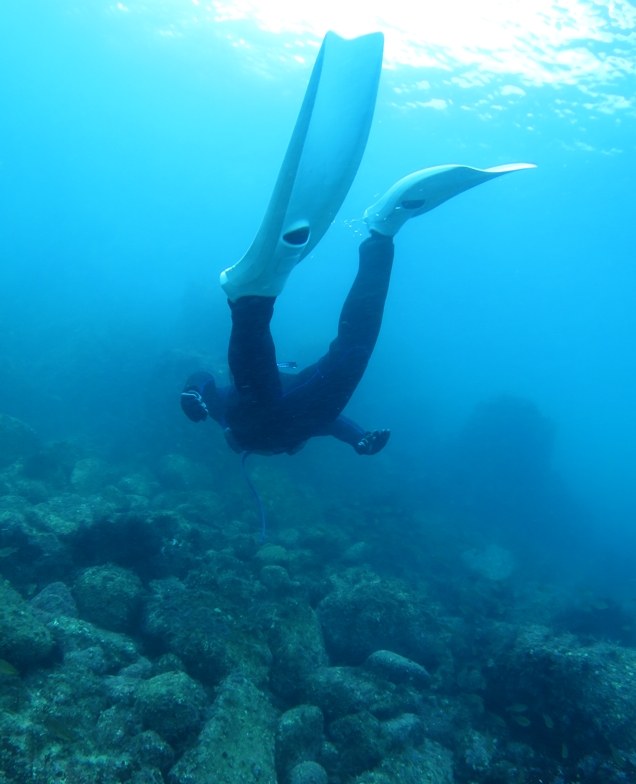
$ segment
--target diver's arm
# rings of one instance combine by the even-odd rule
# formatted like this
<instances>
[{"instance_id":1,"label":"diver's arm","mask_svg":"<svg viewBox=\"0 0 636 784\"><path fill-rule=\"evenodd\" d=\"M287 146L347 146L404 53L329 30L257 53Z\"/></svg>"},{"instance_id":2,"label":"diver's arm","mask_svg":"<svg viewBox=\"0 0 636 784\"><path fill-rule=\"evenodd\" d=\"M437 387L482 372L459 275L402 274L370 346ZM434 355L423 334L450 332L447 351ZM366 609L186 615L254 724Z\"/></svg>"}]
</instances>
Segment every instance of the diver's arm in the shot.
<instances>
[{"instance_id":1,"label":"diver's arm","mask_svg":"<svg viewBox=\"0 0 636 784\"><path fill-rule=\"evenodd\" d=\"M209 415L219 423L223 414L226 388L218 389L212 375L204 371L198 371L189 377L181 394L181 407L185 414L194 422L203 421Z\"/></svg>"},{"instance_id":2,"label":"diver's arm","mask_svg":"<svg viewBox=\"0 0 636 784\"><path fill-rule=\"evenodd\" d=\"M354 422L344 416L340 416L327 426L327 431L324 435L330 435L354 447L363 438L366 431Z\"/></svg>"},{"instance_id":3,"label":"diver's arm","mask_svg":"<svg viewBox=\"0 0 636 784\"><path fill-rule=\"evenodd\" d=\"M345 417L340 416L331 423L321 435L330 435L352 446L358 454L362 454L373 455L380 451L386 444L390 436L390 430L365 431L357 424Z\"/></svg>"}]
</instances>

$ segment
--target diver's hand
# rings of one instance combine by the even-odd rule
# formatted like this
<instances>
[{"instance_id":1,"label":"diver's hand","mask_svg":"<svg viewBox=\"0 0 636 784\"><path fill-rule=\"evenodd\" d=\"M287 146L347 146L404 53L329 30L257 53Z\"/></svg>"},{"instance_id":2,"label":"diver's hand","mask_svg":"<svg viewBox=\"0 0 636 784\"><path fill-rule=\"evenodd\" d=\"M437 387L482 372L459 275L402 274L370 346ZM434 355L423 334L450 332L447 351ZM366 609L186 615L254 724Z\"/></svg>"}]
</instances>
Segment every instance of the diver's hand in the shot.
<instances>
[{"instance_id":1,"label":"diver's hand","mask_svg":"<svg viewBox=\"0 0 636 784\"><path fill-rule=\"evenodd\" d=\"M205 420L210 412L202 396L204 389L211 382L214 389L214 379L212 375L205 371L197 371L189 377L181 394L180 402L182 410L191 421L196 422Z\"/></svg>"},{"instance_id":2,"label":"diver's hand","mask_svg":"<svg viewBox=\"0 0 636 784\"><path fill-rule=\"evenodd\" d=\"M367 431L362 438L354 447L355 451L361 455L375 455L385 447L390 437L390 430L384 428L383 430Z\"/></svg>"},{"instance_id":3,"label":"diver's hand","mask_svg":"<svg viewBox=\"0 0 636 784\"><path fill-rule=\"evenodd\" d=\"M196 422L202 421L206 419L208 415L208 410L206 405L202 398L201 394L195 389L190 389L181 393L180 401L182 410L191 421Z\"/></svg>"}]
</instances>

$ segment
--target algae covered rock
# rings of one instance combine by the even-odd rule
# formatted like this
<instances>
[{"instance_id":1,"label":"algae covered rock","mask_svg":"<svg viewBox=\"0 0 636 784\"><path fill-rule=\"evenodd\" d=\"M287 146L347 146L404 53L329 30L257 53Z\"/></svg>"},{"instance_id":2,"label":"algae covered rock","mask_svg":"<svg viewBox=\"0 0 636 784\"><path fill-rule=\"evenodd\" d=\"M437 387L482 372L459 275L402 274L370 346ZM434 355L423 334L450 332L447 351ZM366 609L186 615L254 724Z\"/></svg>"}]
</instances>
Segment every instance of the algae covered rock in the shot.
<instances>
[{"instance_id":1,"label":"algae covered rock","mask_svg":"<svg viewBox=\"0 0 636 784\"><path fill-rule=\"evenodd\" d=\"M159 657L152 665L152 675L158 675L167 672L184 672L186 669L183 663L179 657L172 653L167 653Z\"/></svg>"},{"instance_id":2,"label":"algae covered rock","mask_svg":"<svg viewBox=\"0 0 636 784\"><path fill-rule=\"evenodd\" d=\"M555 635L545 626L514 627L498 623L491 631L492 638L493 664L491 671L486 673L490 695L503 707L521 702L529 707L526 715L529 721L544 724L544 715L551 717L555 733L567 731L570 740L588 748L593 740L602 747L609 742L619 749L636 746L636 651L606 642L583 645L572 635Z\"/></svg>"},{"instance_id":3,"label":"algae covered rock","mask_svg":"<svg viewBox=\"0 0 636 784\"><path fill-rule=\"evenodd\" d=\"M63 582L54 582L49 584L33 597L30 603L31 608L36 612L42 620L46 621L59 616L65 616L75 618L78 616L77 606L71 592Z\"/></svg>"},{"instance_id":4,"label":"algae covered rock","mask_svg":"<svg viewBox=\"0 0 636 784\"><path fill-rule=\"evenodd\" d=\"M275 596L280 596L289 593L292 587L290 576L286 569L278 565L266 565L260 572L259 577L260 582L264 585L270 595Z\"/></svg>"},{"instance_id":5,"label":"algae covered rock","mask_svg":"<svg viewBox=\"0 0 636 784\"><path fill-rule=\"evenodd\" d=\"M322 631L315 612L309 605L290 600L279 609L269 631L269 645L273 658L273 664L271 674L271 685L276 692L290 699L294 698L302 694L309 677L320 668L327 664L327 656L324 645Z\"/></svg>"},{"instance_id":6,"label":"algae covered rock","mask_svg":"<svg viewBox=\"0 0 636 784\"><path fill-rule=\"evenodd\" d=\"M343 563L352 564L361 564L368 560L372 549L365 542L360 541L351 546L342 554L341 559Z\"/></svg>"},{"instance_id":7,"label":"algae covered rock","mask_svg":"<svg viewBox=\"0 0 636 784\"><path fill-rule=\"evenodd\" d=\"M65 663L74 663L79 667L86 666L92 662L97 663L102 659L105 666L105 672L112 672L137 662L140 658L135 645L132 640L124 635L99 629L88 622L80 619L64 616L58 616L46 624L48 629L63 653ZM88 651L85 655L79 655L84 651Z\"/></svg>"},{"instance_id":8,"label":"algae covered rock","mask_svg":"<svg viewBox=\"0 0 636 784\"><path fill-rule=\"evenodd\" d=\"M381 650L370 655L364 664L365 668L393 683L413 683L419 685L426 685L430 680L430 676L424 667L402 656L391 651Z\"/></svg>"},{"instance_id":9,"label":"algae covered rock","mask_svg":"<svg viewBox=\"0 0 636 784\"><path fill-rule=\"evenodd\" d=\"M453 761L451 752L442 746L427 739L417 750L411 750L404 754L387 756L374 770L363 773L353 780L352 784L394 784L398 781L403 784L451 784L455 781L453 773Z\"/></svg>"},{"instance_id":10,"label":"algae covered rock","mask_svg":"<svg viewBox=\"0 0 636 784\"><path fill-rule=\"evenodd\" d=\"M328 780L327 774L323 767L314 761L307 761L299 764L291 770L289 778L289 784L327 784Z\"/></svg>"},{"instance_id":11,"label":"algae covered rock","mask_svg":"<svg viewBox=\"0 0 636 784\"><path fill-rule=\"evenodd\" d=\"M422 722L419 717L411 713L405 713L387 721L382 724L382 732L390 747L394 749L417 745L424 739L424 728Z\"/></svg>"},{"instance_id":12,"label":"algae covered rock","mask_svg":"<svg viewBox=\"0 0 636 784\"><path fill-rule=\"evenodd\" d=\"M31 504L37 504L44 503L48 500L50 493L50 489L44 482L36 480L24 478L12 477L12 491L21 497L25 499Z\"/></svg>"},{"instance_id":13,"label":"algae covered rock","mask_svg":"<svg viewBox=\"0 0 636 784\"><path fill-rule=\"evenodd\" d=\"M387 750L387 743L383 734L380 722L370 713L366 711L345 716L333 722L329 727L329 735L339 752L339 771L346 776L355 775L372 768L381 761Z\"/></svg>"},{"instance_id":14,"label":"algae covered rock","mask_svg":"<svg viewBox=\"0 0 636 784\"><path fill-rule=\"evenodd\" d=\"M0 470L22 458L26 458L38 449L38 439L33 429L21 421L0 413Z\"/></svg>"},{"instance_id":15,"label":"algae covered rock","mask_svg":"<svg viewBox=\"0 0 636 784\"><path fill-rule=\"evenodd\" d=\"M212 591L188 588L175 577L165 580L152 581L150 585L151 595L146 607L143 619L143 630L148 644L157 654L173 653L183 661L191 673L207 684L216 685L233 670L238 667L256 682L264 681L271 662L271 654L258 632L246 626L240 619L240 608L235 609Z\"/></svg>"},{"instance_id":16,"label":"algae covered rock","mask_svg":"<svg viewBox=\"0 0 636 784\"><path fill-rule=\"evenodd\" d=\"M380 718L385 719L404 713L418 711L418 695L413 689L405 685L397 686L375 677L361 668L343 667L325 667L318 670L309 678L305 687L305 700L319 706L328 720L363 711L369 711Z\"/></svg>"},{"instance_id":17,"label":"algae covered rock","mask_svg":"<svg viewBox=\"0 0 636 784\"><path fill-rule=\"evenodd\" d=\"M314 673L307 684L306 695L311 701L320 707L325 715L330 719L365 709L374 703L377 697L378 691L376 686L371 679L354 668L344 667L323 667Z\"/></svg>"},{"instance_id":18,"label":"algae covered rock","mask_svg":"<svg viewBox=\"0 0 636 784\"><path fill-rule=\"evenodd\" d=\"M19 669L32 665L45 659L52 651L54 643L50 634L46 627L30 610L28 605L16 591L5 581L0 584L0 658L4 659Z\"/></svg>"},{"instance_id":19,"label":"algae covered rock","mask_svg":"<svg viewBox=\"0 0 636 784\"><path fill-rule=\"evenodd\" d=\"M211 717L200 734L197 745L185 753L171 771L168 780L171 784L191 784L195 782L214 782L218 784L242 784L256 781L260 784L277 784L274 762L274 750L277 719L275 711L264 694L248 679L239 674L233 674L223 681L212 709Z\"/></svg>"},{"instance_id":20,"label":"algae covered rock","mask_svg":"<svg viewBox=\"0 0 636 784\"><path fill-rule=\"evenodd\" d=\"M53 486L58 489L67 488L75 465L82 456L81 451L76 445L63 441L45 443L36 451L23 460L22 475L28 479L41 481L49 487Z\"/></svg>"},{"instance_id":21,"label":"algae covered rock","mask_svg":"<svg viewBox=\"0 0 636 784\"><path fill-rule=\"evenodd\" d=\"M300 763L318 759L323 741L323 714L318 707L311 705L300 705L284 713L280 718L276 734L276 764L279 775L284 775Z\"/></svg>"},{"instance_id":22,"label":"algae covered rock","mask_svg":"<svg viewBox=\"0 0 636 784\"><path fill-rule=\"evenodd\" d=\"M185 673L173 672L156 676L141 684L137 692L137 706L145 727L156 732L160 736L170 743L178 742L197 729L201 721L206 699L202 687Z\"/></svg>"},{"instance_id":23,"label":"algae covered rock","mask_svg":"<svg viewBox=\"0 0 636 784\"><path fill-rule=\"evenodd\" d=\"M98 458L92 457L78 460L73 469L71 476L71 484L75 493L82 495L86 495L98 493L109 484L112 472L110 466L104 461Z\"/></svg>"},{"instance_id":24,"label":"algae covered rock","mask_svg":"<svg viewBox=\"0 0 636 784\"><path fill-rule=\"evenodd\" d=\"M41 528L32 511L38 507L25 508L23 513L2 510L3 503L0 503L0 540L4 556L0 561L0 571L13 584L22 588L31 583L37 583L41 580L48 582L63 574L67 574L71 566L71 560L60 539L53 534ZM0 500L13 506L14 497L4 496Z\"/></svg>"},{"instance_id":25,"label":"algae covered rock","mask_svg":"<svg viewBox=\"0 0 636 784\"><path fill-rule=\"evenodd\" d=\"M282 545L266 544L258 550L254 556L254 560L263 566L270 565L284 565L288 563L290 559L290 554Z\"/></svg>"},{"instance_id":26,"label":"algae covered rock","mask_svg":"<svg viewBox=\"0 0 636 784\"><path fill-rule=\"evenodd\" d=\"M437 661L442 654L442 644L440 632L434 625L425 602L418 595L407 591L399 581L383 581L371 573L354 585L344 582L337 582L335 589L320 602L317 611L324 633L327 650L337 663L360 665L370 654L378 650L387 649L421 663L425 660Z\"/></svg>"},{"instance_id":27,"label":"algae covered rock","mask_svg":"<svg viewBox=\"0 0 636 784\"><path fill-rule=\"evenodd\" d=\"M159 768L149 768L144 766L139 770L134 772L130 780L130 784L164 784L164 779Z\"/></svg>"},{"instance_id":28,"label":"algae covered rock","mask_svg":"<svg viewBox=\"0 0 636 784\"><path fill-rule=\"evenodd\" d=\"M165 772L171 767L174 761L174 753L171 747L163 740L159 734L152 730L147 730L140 733L133 738L130 743L129 749L134 758L147 767L158 769Z\"/></svg>"},{"instance_id":29,"label":"algae covered rock","mask_svg":"<svg viewBox=\"0 0 636 784\"><path fill-rule=\"evenodd\" d=\"M126 631L131 629L139 614L142 590L141 580L132 571L109 564L104 566L96 566L85 570L75 582L74 591L82 615L96 625L112 631Z\"/></svg>"},{"instance_id":30,"label":"algae covered rock","mask_svg":"<svg viewBox=\"0 0 636 784\"><path fill-rule=\"evenodd\" d=\"M200 463L194 462L182 455L176 454L169 454L162 457L157 466L155 471L160 482L165 488L176 490L186 490L205 489L213 486L213 478L209 469Z\"/></svg>"},{"instance_id":31,"label":"algae covered rock","mask_svg":"<svg viewBox=\"0 0 636 784\"><path fill-rule=\"evenodd\" d=\"M157 494L159 490L159 485L148 475L137 473L133 473L124 476L118 483L118 488L127 494L139 497L145 497L149 498Z\"/></svg>"}]
</instances>

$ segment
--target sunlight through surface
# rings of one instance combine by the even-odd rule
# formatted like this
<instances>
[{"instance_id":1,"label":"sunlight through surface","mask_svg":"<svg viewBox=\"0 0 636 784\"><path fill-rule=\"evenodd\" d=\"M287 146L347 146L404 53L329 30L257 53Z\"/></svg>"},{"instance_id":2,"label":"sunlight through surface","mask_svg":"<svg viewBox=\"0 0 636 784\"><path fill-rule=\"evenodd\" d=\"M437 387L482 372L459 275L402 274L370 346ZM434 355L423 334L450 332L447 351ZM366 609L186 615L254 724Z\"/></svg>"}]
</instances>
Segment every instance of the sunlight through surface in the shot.
<instances>
[{"instance_id":1,"label":"sunlight through surface","mask_svg":"<svg viewBox=\"0 0 636 784\"><path fill-rule=\"evenodd\" d=\"M247 49L252 58L305 63L306 46L318 43L330 28L347 38L381 29L386 35L385 68L399 70L429 68L448 78L459 87L480 87L505 75L529 86L578 87L586 92L585 103L605 113L632 108L632 89L620 89L636 72L636 8L626 0L481 0L448 0L444 4L428 2L417 4L409 0L349 0L345 4L339 0L242 0L206 2L202 0L167 0L151 7L133 4L110 6L112 11L155 15L163 36L185 36L195 28L212 27L218 34L222 28L234 47ZM414 82L406 85L407 89L419 86ZM239 39L232 34L240 27Z\"/></svg>"}]
</instances>

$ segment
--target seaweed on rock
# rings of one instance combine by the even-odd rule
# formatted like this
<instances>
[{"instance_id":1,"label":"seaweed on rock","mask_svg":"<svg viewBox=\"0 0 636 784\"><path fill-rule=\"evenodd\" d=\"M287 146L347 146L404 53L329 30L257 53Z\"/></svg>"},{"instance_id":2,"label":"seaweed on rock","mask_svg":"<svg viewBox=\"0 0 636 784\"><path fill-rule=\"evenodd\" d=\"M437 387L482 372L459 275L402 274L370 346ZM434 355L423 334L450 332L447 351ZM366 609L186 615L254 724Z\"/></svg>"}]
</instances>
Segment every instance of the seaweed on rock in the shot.
<instances>
[{"instance_id":1,"label":"seaweed on rock","mask_svg":"<svg viewBox=\"0 0 636 784\"><path fill-rule=\"evenodd\" d=\"M15 784L64 780L78 784L183 784L211 780L224 784L391 784L395 782L440 784L526 784L578 780L583 784L615 784L636 776L636 655L631 648L578 628L563 609L572 606L568 593L555 587L544 593L526 581L517 556L483 534L478 542L459 534L441 508L409 511L406 506L316 499L314 491L292 486L280 471L256 468L267 486L266 503L281 504L265 547L260 547L254 511L234 485L225 490L195 451L120 463L83 450L42 444L35 440L3 467L0 488L0 547L4 579L0 584L0 730L0 780ZM484 470L490 479L502 468L499 452L513 449L500 431L509 427L533 447L525 488L549 486L551 429L531 408L501 402L479 415L465 433L464 456L473 461L490 456ZM603 610L616 626L632 623L629 610L610 603Z\"/></svg>"}]
</instances>

